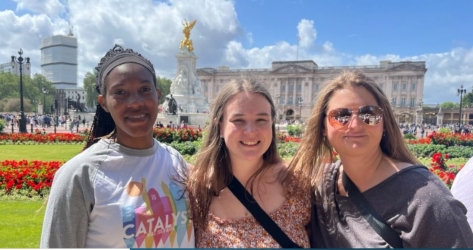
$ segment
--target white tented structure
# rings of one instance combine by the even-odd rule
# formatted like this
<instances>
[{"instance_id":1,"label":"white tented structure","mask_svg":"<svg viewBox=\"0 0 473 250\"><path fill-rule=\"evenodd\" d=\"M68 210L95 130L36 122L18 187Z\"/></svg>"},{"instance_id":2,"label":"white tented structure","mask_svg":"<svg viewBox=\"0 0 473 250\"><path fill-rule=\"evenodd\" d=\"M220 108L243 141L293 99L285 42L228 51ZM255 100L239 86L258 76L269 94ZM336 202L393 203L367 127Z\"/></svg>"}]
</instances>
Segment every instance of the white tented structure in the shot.
<instances>
[{"instance_id":1,"label":"white tented structure","mask_svg":"<svg viewBox=\"0 0 473 250\"><path fill-rule=\"evenodd\" d=\"M57 35L45 38L42 40L41 49L41 67L42 73L48 80L52 82L57 89L77 89L78 63L78 45L77 38L70 34L69 36L61 35Z\"/></svg>"}]
</instances>

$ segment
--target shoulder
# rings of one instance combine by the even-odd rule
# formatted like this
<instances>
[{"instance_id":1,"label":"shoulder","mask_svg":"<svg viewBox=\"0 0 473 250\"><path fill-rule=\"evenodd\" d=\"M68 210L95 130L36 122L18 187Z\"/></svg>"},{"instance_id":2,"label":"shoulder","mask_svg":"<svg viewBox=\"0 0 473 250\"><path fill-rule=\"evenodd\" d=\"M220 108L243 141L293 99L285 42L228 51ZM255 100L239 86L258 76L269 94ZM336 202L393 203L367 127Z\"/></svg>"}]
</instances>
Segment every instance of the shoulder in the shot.
<instances>
[{"instance_id":1,"label":"shoulder","mask_svg":"<svg viewBox=\"0 0 473 250\"><path fill-rule=\"evenodd\" d=\"M111 151L110 149L106 149L99 141L87 149L78 154L63 164L56 174L80 175L85 173L84 171L88 172L92 172L96 171L98 167L104 160L108 156Z\"/></svg>"},{"instance_id":2,"label":"shoulder","mask_svg":"<svg viewBox=\"0 0 473 250\"><path fill-rule=\"evenodd\" d=\"M451 213L453 207L462 209L453 197L447 186L435 175L428 170L425 166L419 165L415 165L403 169L396 174L392 176L375 188L375 192L379 194L401 194L396 203L402 203L409 204L411 211L432 211L430 212L436 211L436 213L443 211L442 213Z\"/></svg>"},{"instance_id":3,"label":"shoulder","mask_svg":"<svg viewBox=\"0 0 473 250\"><path fill-rule=\"evenodd\" d=\"M170 146L160 142L156 140L155 142L156 142L158 149L156 153L158 154L158 158L163 161L164 164L167 164L164 162L170 162L173 167L180 175L184 174L185 175L189 172L189 167L187 163L183 157L177 150Z\"/></svg>"}]
</instances>

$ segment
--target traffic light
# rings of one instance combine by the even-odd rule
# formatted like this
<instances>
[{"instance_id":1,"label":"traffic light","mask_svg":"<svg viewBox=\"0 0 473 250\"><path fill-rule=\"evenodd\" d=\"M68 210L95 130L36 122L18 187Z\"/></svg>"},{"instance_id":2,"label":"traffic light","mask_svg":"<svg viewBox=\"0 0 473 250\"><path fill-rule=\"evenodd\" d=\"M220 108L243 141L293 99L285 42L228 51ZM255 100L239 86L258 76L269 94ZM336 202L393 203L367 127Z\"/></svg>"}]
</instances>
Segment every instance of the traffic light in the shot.
<instances>
[{"instance_id":1,"label":"traffic light","mask_svg":"<svg viewBox=\"0 0 473 250\"><path fill-rule=\"evenodd\" d=\"M54 106L57 111L58 108L58 101L56 98L55 101Z\"/></svg>"},{"instance_id":2,"label":"traffic light","mask_svg":"<svg viewBox=\"0 0 473 250\"><path fill-rule=\"evenodd\" d=\"M55 105L51 104L50 109L51 109L51 113L54 113L54 106Z\"/></svg>"}]
</instances>

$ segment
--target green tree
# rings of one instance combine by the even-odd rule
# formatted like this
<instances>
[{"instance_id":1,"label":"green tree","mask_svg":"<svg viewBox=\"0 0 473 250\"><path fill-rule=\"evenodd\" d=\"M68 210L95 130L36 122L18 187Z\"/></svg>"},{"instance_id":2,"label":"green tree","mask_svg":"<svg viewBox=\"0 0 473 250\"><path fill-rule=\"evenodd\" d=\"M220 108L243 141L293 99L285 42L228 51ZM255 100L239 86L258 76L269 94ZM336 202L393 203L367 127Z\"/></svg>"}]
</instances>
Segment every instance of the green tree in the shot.
<instances>
[{"instance_id":1,"label":"green tree","mask_svg":"<svg viewBox=\"0 0 473 250\"><path fill-rule=\"evenodd\" d=\"M440 106L443 109L455 108L459 108L459 104L458 103L448 102L443 102L445 103L441 103Z\"/></svg>"},{"instance_id":2,"label":"green tree","mask_svg":"<svg viewBox=\"0 0 473 250\"><path fill-rule=\"evenodd\" d=\"M19 95L19 76L9 73L0 73L0 90L1 88L0 95L0 100L8 98L17 97L18 99Z\"/></svg>"},{"instance_id":3,"label":"green tree","mask_svg":"<svg viewBox=\"0 0 473 250\"><path fill-rule=\"evenodd\" d=\"M169 93L170 95L170 89L172 81L169 79L162 77L157 77L157 83L159 88L160 88L162 93L162 97L160 101L160 104L164 103L165 99L165 95L166 97Z\"/></svg>"},{"instance_id":4,"label":"green tree","mask_svg":"<svg viewBox=\"0 0 473 250\"><path fill-rule=\"evenodd\" d=\"M53 102L56 91L52 83L46 79L42 74L34 74L33 78L26 76L22 76L23 90L23 99L25 112L30 112L37 111L37 105L41 102L46 101L46 110L50 111L49 107ZM9 73L0 73L0 100L5 100L3 107L6 111L20 109L19 103L20 93L20 77L17 75ZM15 101L10 99L14 99L18 100L18 107L15 107ZM46 96L43 96L43 90L44 88L47 92ZM10 103L7 106L6 103Z\"/></svg>"},{"instance_id":5,"label":"green tree","mask_svg":"<svg viewBox=\"0 0 473 250\"><path fill-rule=\"evenodd\" d=\"M465 107L472 107L473 105L473 92L470 92L466 94L462 97L462 106Z\"/></svg>"},{"instance_id":6,"label":"green tree","mask_svg":"<svg viewBox=\"0 0 473 250\"><path fill-rule=\"evenodd\" d=\"M83 81L83 84L86 95L86 106L89 107L95 107L97 100L98 94L95 88L96 83L96 79L97 73L95 69L93 73L87 72Z\"/></svg>"},{"instance_id":7,"label":"green tree","mask_svg":"<svg viewBox=\"0 0 473 250\"><path fill-rule=\"evenodd\" d=\"M19 113L20 111L20 98L9 98L7 102L5 104L3 108L5 112L15 112ZM26 101L24 98L24 112L34 112L36 111L36 107L34 107L30 100L26 99Z\"/></svg>"},{"instance_id":8,"label":"green tree","mask_svg":"<svg viewBox=\"0 0 473 250\"><path fill-rule=\"evenodd\" d=\"M51 105L54 105L54 101L56 94L56 89L51 81L47 80L42 74L34 74L32 78L27 77L25 83L25 97L29 99L32 104L38 105L40 102L43 103L45 113L51 113L51 108L50 110Z\"/></svg>"}]
</instances>

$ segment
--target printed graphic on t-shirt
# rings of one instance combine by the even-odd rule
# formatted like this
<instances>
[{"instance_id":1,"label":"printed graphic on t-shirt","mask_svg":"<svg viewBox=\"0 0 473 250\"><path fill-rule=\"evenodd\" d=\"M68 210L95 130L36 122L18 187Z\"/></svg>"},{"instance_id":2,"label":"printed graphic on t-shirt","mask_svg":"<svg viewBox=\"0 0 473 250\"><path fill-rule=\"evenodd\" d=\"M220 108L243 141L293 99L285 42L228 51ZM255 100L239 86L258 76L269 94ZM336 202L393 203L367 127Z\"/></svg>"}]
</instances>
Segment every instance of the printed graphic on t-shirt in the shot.
<instances>
[{"instance_id":1,"label":"printed graphic on t-shirt","mask_svg":"<svg viewBox=\"0 0 473 250\"><path fill-rule=\"evenodd\" d=\"M189 208L187 199L181 198L182 194L182 189L174 182L167 183L163 182L161 184L162 193L160 193L154 188L146 189L146 181L144 178L139 182L133 181L127 184L127 192L129 196L141 196L145 205L140 207L135 207L132 205L125 205L122 210L124 240L128 248L143 247L149 248L162 246L175 247L179 247L184 243L190 241L193 233L193 227L192 223L189 219Z\"/></svg>"}]
</instances>

